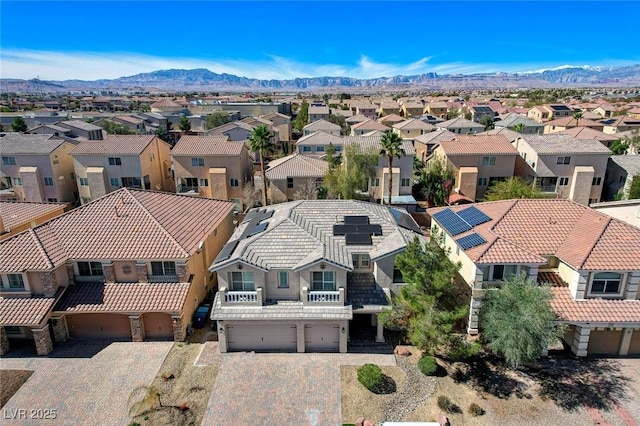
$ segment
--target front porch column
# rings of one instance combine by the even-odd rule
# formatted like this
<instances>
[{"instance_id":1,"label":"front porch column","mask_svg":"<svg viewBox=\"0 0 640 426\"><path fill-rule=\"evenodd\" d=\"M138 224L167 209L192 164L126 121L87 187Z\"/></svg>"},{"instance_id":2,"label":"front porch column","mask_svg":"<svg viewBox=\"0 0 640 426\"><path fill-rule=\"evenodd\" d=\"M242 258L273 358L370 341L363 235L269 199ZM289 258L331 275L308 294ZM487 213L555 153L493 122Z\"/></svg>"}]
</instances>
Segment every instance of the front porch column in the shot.
<instances>
[{"instance_id":1,"label":"front porch column","mask_svg":"<svg viewBox=\"0 0 640 426\"><path fill-rule=\"evenodd\" d=\"M54 341L57 343L62 342L66 342L69 338L68 325L67 327L66 317L63 315L51 318L51 323L54 336Z\"/></svg>"},{"instance_id":2,"label":"front porch column","mask_svg":"<svg viewBox=\"0 0 640 426\"><path fill-rule=\"evenodd\" d=\"M227 352L227 329L226 324L222 321L217 321L217 326L219 346L219 350L222 354Z\"/></svg>"},{"instance_id":3,"label":"front porch column","mask_svg":"<svg viewBox=\"0 0 640 426\"><path fill-rule=\"evenodd\" d=\"M40 277L43 288L43 294L47 297L52 297L56 294L57 286L56 278L54 272L48 271L46 272L40 272Z\"/></svg>"},{"instance_id":4,"label":"front porch column","mask_svg":"<svg viewBox=\"0 0 640 426\"><path fill-rule=\"evenodd\" d=\"M348 327L349 321L342 321L340 324L339 350L340 353L346 353L348 348L348 344L347 343L349 332Z\"/></svg>"},{"instance_id":5,"label":"front porch column","mask_svg":"<svg viewBox=\"0 0 640 426\"><path fill-rule=\"evenodd\" d=\"M583 357L587 356L587 351L591 329L586 327L576 326L572 347L572 351L575 355L579 357Z\"/></svg>"},{"instance_id":6,"label":"front porch column","mask_svg":"<svg viewBox=\"0 0 640 426\"><path fill-rule=\"evenodd\" d=\"M36 348L37 354L42 356L47 355L53 351L53 347L49 325L47 323L43 328L31 330L34 340Z\"/></svg>"},{"instance_id":7,"label":"front porch column","mask_svg":"<svg viewBox=\"0 0 640 426\"><path fill-rule=\"evenodd\" d=\"M185 337L185 331L183 325L183 321L182 316L181 316L175 315L177 316L172 316L173 329L174 337L174 341L179 342L180 342L184 341Z\"/></svg>"},{"instance_id":8,"label":"front porch column","mask_svg":"<svg viewBox=\"0 0 640 426\"><path fill-rule=\"evenodd\" d=\"M629 352L630 345L632 338L634 330L633 328L624 328L622 334L621 345L620 343L619 354L621 356L627 356Z\"/></svg>"},{"instance_id":9,"label":"front porch column","mask_svg":"<svg viewBox=\"0 0 640 426\"><path fill-rule=\"evenodd\" d=\"M189 278L186 263L176 263L176 272L178 276L178 282L180 283L184 283L189 282Z\"/></svg>"},{"instance_id":10,"label":"front porch column","mask_svg":"<svg viewBox=\"0 0 640 426\"><path fill-rule=\"evenodd\" d=\"M132 342L143 342L145 339L145 332L143 319L141 314L137 315L133 315L129 316L131 330L132 338Z\"/></svg>"},{"instance_id":11,"label":"front porch column","mask_svg":"<svg viewBox=\"0 0 640 426\"><path fill-rule=\"evenodd\" d=\"M10 351L10 346L6 332L5 328L4 326L0 326L0 356L5 354Z\"/></svg>"},{"instance_id":12,"label":"front porch column","mask_svg":"<svg viewBox=\"0 0 640 426\"><path fill-rule=\"evenodd\" d=\"M305 338L305 326L304 322L299 321L301 322L296 322L297 347L297 352L299 353L303 353L306 351Z\"/></svg>"},{"instance_id":13,"label":"front porch column","mask_svg":"<svg viewBox=\"0 0 640 426\"><path fill-rule=\"evenodd\" d=\"M469 317L467 331L468 335L475 335L479 334L479 314L482 303L482 300L474 298L472 294L470 304ZM473 289L472 292L473 295Z\"/></svg>"},{"instance_id":14,"label":"front porch column","mask_svg":"<svg viewBox=\"0 0 640 426\"><path fill-rule=\"evenodd\" d=\"M103 274L105 279L105 283L115 283L115 267L112 261L105 261L107 262L102 262L102 266Z\"/></svg>"},{"instance_id":15,"label":"front porch column","mask_svg":"<svg viewBox=\"0 0 640 426\"><path fill-rule=\"evenodd\" d=\"M383 331L384 333L384 327L382 322L378 315L376 315L377 319L377 325L376 342L380 343L385 341Z\"/></svg>"},{"instance_id":16,"label":"front porch column","mask_svg":"<svg viewBox=\"0 0 640 426\"><path fill-rule=\"evenodd\" d=\"M147 265L145 261L141 261L140 260L136 261L136 269L137 279L139 283L148 283L148 274Z\"/></svg>"}]
</instances>

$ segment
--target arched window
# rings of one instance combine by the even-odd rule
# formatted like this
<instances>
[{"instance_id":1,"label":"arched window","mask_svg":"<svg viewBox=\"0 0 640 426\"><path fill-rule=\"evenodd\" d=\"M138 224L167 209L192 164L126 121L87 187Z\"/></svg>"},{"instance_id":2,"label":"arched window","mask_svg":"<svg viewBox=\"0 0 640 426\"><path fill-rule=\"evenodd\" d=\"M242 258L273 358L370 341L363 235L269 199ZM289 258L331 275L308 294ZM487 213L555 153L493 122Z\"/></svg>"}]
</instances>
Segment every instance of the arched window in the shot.
<instances>
[{"instance_id":1,"label":"arched window","mask_svg":"<svg viewBox=\"0 0 640 426\"><path fill-rule=\"evenodd\" d=\"M591 290L591 294L616 294L620 293L621 282L622 280L622 275L618 273L610 272L603 272L595 274L592 283Z\"/></svg>"}]
</instances>

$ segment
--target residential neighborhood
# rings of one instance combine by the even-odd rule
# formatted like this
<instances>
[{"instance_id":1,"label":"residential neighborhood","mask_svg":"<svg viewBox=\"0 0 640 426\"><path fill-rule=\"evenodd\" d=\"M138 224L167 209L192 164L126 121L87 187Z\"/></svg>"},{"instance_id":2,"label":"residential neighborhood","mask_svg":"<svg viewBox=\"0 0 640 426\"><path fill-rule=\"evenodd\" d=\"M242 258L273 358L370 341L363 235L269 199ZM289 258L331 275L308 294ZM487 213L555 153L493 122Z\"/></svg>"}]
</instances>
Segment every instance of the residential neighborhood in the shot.
<instances>
[{"instance_id":1,"label":"residential neighborhood","mask_svg":"<svg viewBox=\"0 0 640 426\"><path fill-rule=\"evenodd\" d=\"M615 403L566 410L554 397L542 398L548 383L537 379L535 367L552 377L558 367L577 369L607 361L637 373L640 347L640 92L616 93L587 89L559 95L551 102L534 102L527 90L375 93L272 93L267 103L256 93L146 93L8 94L2 98L0 145L0 371L35 371L33 378L23 380L3 402L12 411L30 399L30 383L50 377L38 363L53 359L63 369L70 352L93 364L102 352L137 351L161 354L155 362L133 361L143 386L159 398L135 408L126 400L137 395L130 386L122 384L116 424L161 424L172 411L186 424L250 424L251 413L260 417L254 424L274 424L269 404L251 411L231 409L241 387L277 387L298 405L305 402L295 383L310 377L332 390L317 405L332 405L316 413L319 424L383 424L394 419L432 424L514 424L496 408L509 403L485 389L482 403L474 393L482 376L477 363L531 388L528 403L552 409L563 424L639 424L640 384L629 384L631 394L615 393ZM499 314L512 315L508 335L529 343L512 354L491 324ZM391 387L368 387L360 379L362 367L373 364ZM520 304L495 305L518 287ZM62 425L77 422L70 409L57 410ZM432 362L440 374L423 372L422 362ZM311 414L293 410L286 422ZM442 396L465 406L449 409ZM123 374L117 363L104 376ZM171 412L162 405L177 397Z\"/></svg>"}]
</instances>

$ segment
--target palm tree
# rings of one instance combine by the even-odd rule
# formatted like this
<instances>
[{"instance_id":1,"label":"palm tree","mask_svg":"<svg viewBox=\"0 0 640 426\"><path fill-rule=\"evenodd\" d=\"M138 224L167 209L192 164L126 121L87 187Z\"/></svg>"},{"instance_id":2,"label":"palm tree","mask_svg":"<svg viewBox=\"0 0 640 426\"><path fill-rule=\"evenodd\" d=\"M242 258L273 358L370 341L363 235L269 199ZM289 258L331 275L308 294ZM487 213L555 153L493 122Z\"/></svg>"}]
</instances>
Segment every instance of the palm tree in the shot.
<instances>
[{"instance_id":1,"label":"palm tree","mask_svg":"<svg viewBox=\"0 0 640 426\"><path fill-rule=\"evenodd\" d=\"M583 115L583 113L581 112L575 112L574 114L573 112L573 117L576 121L576 127L578 127L579 119L581 119Z\"/></svg>"},{"instance_id":2,"label":"palm tree","mask_svg":"<svg viewBox=\"0 0 640 426\"><path fill-rule=\"evenodd\" d=\"M252 130L248 140L249 141L250 149L254 152L258 151L259 155L262 173L262 178L263 206L267 206L267 189L266 176L264 162L264 155L268 153L272 147L271 140L271 134L266 125L260 125Z\"/></svg>"},{"instance_id":3,"label":"palm tree","mask_svg":"<svg viewBox=\"0 0 640 426\"><path fill-rule=\"evenodd\" d=\"M514 129L515 132L521 133L525 130L526 126L523 122L518 122L520 123L515 124Z\"/></svg>"},{"instance_id":4,"label":"palm tree","mask_svg":"<svg viewBox=\"0 0 640 426\"><path fill-rule=\"evenodd\" d=\"M381 145L380 156L388 156L388 172L389 176L388 193L388 204L391 205L392 195L392 185L393 181L392 172L392 168L393 158L395 157L402 158L400 157L406 154L402 146L402 139L398 134L388 130L383 136L381 140Z\"/></svg>"}]
</instances>

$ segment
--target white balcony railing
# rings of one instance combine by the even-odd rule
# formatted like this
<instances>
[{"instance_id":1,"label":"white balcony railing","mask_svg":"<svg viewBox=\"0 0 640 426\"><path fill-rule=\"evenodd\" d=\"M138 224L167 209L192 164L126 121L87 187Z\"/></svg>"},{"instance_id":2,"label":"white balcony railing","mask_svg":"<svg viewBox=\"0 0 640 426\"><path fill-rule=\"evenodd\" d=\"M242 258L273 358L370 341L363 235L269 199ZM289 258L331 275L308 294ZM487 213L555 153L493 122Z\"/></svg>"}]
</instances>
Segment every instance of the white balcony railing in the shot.
<instances>
[{"instance_id":1,"label":"white balcony railing","mask_svg":"<svg viewBox=\"0 0 640 426\"><path fill-rule=\"evenodd\" d=\"M102 275L75 275L74 279L76 283L77 282L96 283L104 283L106 278Z\"/></svg>"},{"instance_id":2,"label":"white balcony railing","mask_svg":"<svg viewBox=\"0 0 640 426\"><path fill-rule=\"evenodd\" d=\"M345 302L345 292L343 287L339 288L338 291L309 291L307 287L302 287L302 300L304 305L336 306L342 306Z\"/></svg>"},{"instance_id":3,"label":"white balcony railing","mask_svg":"<svg viewBox=\"0 0 640 426\"><path fill-rule=\"evenodd\" d=\"M225 286L219 289L221 303L224 305L234 305L257 306L262 306L262 288L257 288L256 291L229 291Z\"/></svg>"}]
</instances>

